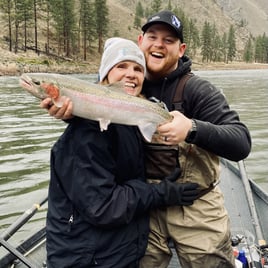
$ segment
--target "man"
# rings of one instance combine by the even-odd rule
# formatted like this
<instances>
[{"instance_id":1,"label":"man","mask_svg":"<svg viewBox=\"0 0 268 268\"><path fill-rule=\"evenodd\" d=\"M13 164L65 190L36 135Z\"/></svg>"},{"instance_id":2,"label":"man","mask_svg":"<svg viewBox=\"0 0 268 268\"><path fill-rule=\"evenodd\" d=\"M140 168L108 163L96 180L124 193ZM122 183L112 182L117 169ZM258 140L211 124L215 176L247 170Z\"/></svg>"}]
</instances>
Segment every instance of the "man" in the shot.
<instances>
[{"instance_id":1,"label":"man","mask_svg":"<svg viewBox=\"0 0 268 268\"><path fill-rule=\"evenodd\" d=\"M230 232L229 219L224 206L223 196L217 184L219 177L219 156L235 161L243 159L249 154L251 147L251 141L249 132L246 126L240 122L238 114L231 110L223 94L209 82L195 76L191 77L186 84L183 93L182 112L178 111L173 101L180 80L191 72L191 60L185 56L186 45L183 41L183 27L179 18L169 11L162 11L150 17L142 28L143 34L138 37L138 43L145 56L147 70L142 92L147 98L154 97L164 102L175 118L171 122L158 127L158 142L163 143L167 147L151 146L146 143L147 167L146 173L149 181L158 183L164 176L161 172L162 168L172 162L176 163L173 158L177 156L173 149L178 145L179 161L182 171L178 182L198 182L203 188L203 194L191 207L175 206L151 212L150 228L151 230L146 253L140 264L140 268L160 268L168 266L171 256L171 252L168 246L168 240L173 240L182 268L230 268L235 266L230 239ZM49 113L57 118L65 119L70 117L73 108L68 99L62 109L53 106L49 109ZM42 107L47 107L49 99L42 102ZM160 172L154 172L153 167L158 168ZM166 153L165 157L161 157L162 152ZM154 162L155 158L159 162Z\"/></svg>"},{"instance_id":2,"label":"man","mask_svg":"<svg viewBox=\"0 0 268 268\"><path fill-rule=\"evenodd\" d=\"M171 257L168 240L172 239L183 268L205 268L235 267L230 238L229 218L224 207L224 202L222 194L217 184L219 177L219 156L235 161L243 160L249 154L251 147L251 141L249 132L245 125L240 122L237 113L230 109L222 93L210 83L193 75L186 83L183 94L183 113L176 111L173 100L179 82L186 74L191 72L191 60L184 55L187 46L183 41L183 27L179 18L169 11L163 11L151 16L142 28L143 34L139 36L138 43L145 56L147 69L146 78L143 85L143 93L147 98L154 97L164 102L174 117L173 121L158 127L159 141L169 146L179 144L179 160L182 172L178 182L198 182L204 189L203 195L191 207L173 207L151 211L150 226L151 230L146 253L140 264L140 268L167 267ZM159 150L154 146L149 145L146 152L148 168L154 165L154 158L159 159ZM147 170L147 176L153 183L155 174L152 170ZM165 175L160 172L159 176L160 180Z\"/></svg>"}]
</instances>

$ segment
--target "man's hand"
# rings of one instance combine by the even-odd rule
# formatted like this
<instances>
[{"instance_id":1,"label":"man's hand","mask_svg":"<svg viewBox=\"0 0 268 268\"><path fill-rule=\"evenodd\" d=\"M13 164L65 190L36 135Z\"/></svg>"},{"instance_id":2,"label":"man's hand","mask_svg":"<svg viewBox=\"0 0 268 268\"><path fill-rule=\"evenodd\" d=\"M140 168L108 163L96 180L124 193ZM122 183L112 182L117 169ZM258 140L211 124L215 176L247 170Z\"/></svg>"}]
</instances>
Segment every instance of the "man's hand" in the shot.
<instances>
[{"instance_id":1,"label":"man's hand","mask_svg":"<svg viewBox=\"0 0 268 268\"><path fill-rule=\"evenodd\" d=\"M169 113L174 117L172 121L159 126L157 129L158 136L158 140L157 141L164 144L171 145L177 144L180 142L184 141L188 133L192 126L192 120L188 118L178 111L173 111Z\"/></svg>"},{"instance_id":2,"label":"man's hand","mask_svg":"<svg viewBox=\"0 0 268 268\"><path fill-rule=\"evenodd\" d=\"M41 101L40 106L40 107L48 110L48 114L51 116L56 117L54 118L65 120L70 119L73 117L72 113L73 109L73 105L71 100L69 99L71 98L65 97L64 96L62 97L63 103L61 107L57 107L57 106L53 104L50 98L47 98Z\"/></svg>"}]
</instances>

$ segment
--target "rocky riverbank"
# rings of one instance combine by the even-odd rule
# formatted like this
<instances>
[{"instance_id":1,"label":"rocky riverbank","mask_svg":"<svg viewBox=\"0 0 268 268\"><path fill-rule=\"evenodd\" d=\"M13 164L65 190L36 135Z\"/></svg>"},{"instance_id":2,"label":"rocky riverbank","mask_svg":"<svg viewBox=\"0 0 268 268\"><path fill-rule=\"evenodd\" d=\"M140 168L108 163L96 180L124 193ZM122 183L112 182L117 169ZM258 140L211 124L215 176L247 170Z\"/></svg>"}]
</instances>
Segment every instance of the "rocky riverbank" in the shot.
<instances>
[{"instance_id":1,"label":"rocky riverbank","mask_svg":"<svg viewBox=\"0 0 268 268\"><path fill-rule=\"evenodd\" d=\"M30 51L25 53L20 53L16 54L0 49L0 59L1 57L0 66L0 76L14 76L19 75L26 72L40 72L61 73L65 74L70 73L97 73L100 60L100 57L96 56L90 58L86 61L76 60L64 58L60 58L50 57L43 55L39 55L39 56L35 53Z\"/></svg>"},{"instance_id":2,"label":"rocky riverbank","mask_svg":"<svg viewBox=\"0 0 268 268\"><path fill-rule=\"evenodd\" d=\"M62 73L66 74L71 73L97 73L100 60L100 56L95 55L86 61L77 61L70 59L57 59L41 55L39 56L32 52L21 53L15 54L5 50L0 49L0 55L1 59L0 66L0 76L14 76L19 75L25 72L45 72ZM268 69L268 64L250 63L236 62L232 62L227 64L223 63L198 63L193 60L193 70L225 70L260 69Z\"/></svg>"}]
</instances>

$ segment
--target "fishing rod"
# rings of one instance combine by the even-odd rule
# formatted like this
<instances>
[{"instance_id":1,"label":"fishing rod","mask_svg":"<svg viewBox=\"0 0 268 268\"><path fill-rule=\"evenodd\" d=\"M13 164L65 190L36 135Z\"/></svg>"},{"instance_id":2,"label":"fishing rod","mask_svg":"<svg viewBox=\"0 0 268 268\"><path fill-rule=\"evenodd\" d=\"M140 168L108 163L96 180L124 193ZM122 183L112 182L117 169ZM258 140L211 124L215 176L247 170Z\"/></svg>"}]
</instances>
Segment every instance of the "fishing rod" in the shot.
<instances>
[{"instance_id":1,"label":"fishing rod","mask_svg":"<svg viewBox=\"0 0 268 268\"><path fill-rule=\"evenodd\" d=\"M257 237L259 243L264 241L263 237L264 237L260 226L259 219L257 213L256 207L254 201L252 191L250 186L249 179L248 179L244 163L244 161L242 160L238 162L238 165L242 180L245 189L246 195L246 197L249 205L250 211L253 221L253 225L254 225Z\"/></svg>"},{"instance_id":2,"label":"fishing rod","mask_svg":"<svg viewBox=\"0 0 268 268\"><path fill-rule=\"evenodd\" d=\"M38 211L43 204L47 202L48 198L47 195L46 197L42 199L39 203L34 203L31 208L27 209L20 217L3 232L2 233L0 237L0 246L2 246L5 248L22 262L28 267L31 268L35 268L35 266L28 261L26 257L15 248L6 241L18 230L31 218L32 218L34 214Z\"/></svg>"},{"instance_id":3,"label":"fishing rod","mask_svg":"<svg viewBox=\"0 0 268 268\"><path fill-rule=\"evenodd\" d=\"M38 211L43 204L47 202L48 198L47 195L46 197L42 199L39 203L34 203L31 208L27 209L23 214L0 235L0 238L6 241L18 230L31 218L32 218L34 214Z\"/></svg>"},{"instance_id":4,"label":"fishing rod","mask_svg":"<svg viewBox=\"0 0 268 268\"><path fill-rule=\"evenodd\" d=\"M36 268L36 266L31 263L28 259L15 248L12 246L6 241L1 237L0 238L0 245L1 245L5 248L11 253L15 256L24 264L28 267L31 268Z\"/></svg>"}]
</instances>

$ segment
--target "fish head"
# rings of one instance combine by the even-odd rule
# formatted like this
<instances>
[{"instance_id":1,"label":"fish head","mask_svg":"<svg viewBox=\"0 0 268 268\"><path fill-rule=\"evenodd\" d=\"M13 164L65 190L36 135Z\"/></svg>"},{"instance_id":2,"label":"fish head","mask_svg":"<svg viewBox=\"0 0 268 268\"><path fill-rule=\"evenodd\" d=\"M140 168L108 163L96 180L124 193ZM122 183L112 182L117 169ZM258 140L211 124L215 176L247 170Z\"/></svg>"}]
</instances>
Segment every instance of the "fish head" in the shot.
<instances>
[{"instance_id":1,"label":"fish head","mask_svg":"<svg viewBox=\"0 0 268 268\"><path fill-rule=\"evenodd\" d=\"M22 74L19 80L19 82L20 86L36 97L40 99L44 99L48 97L49 97L53 99L57 99L59 96L59 88L53 83L44 81L40 78L34 74L33 75L29 74Z\"/></svg>"}]
</instances>

